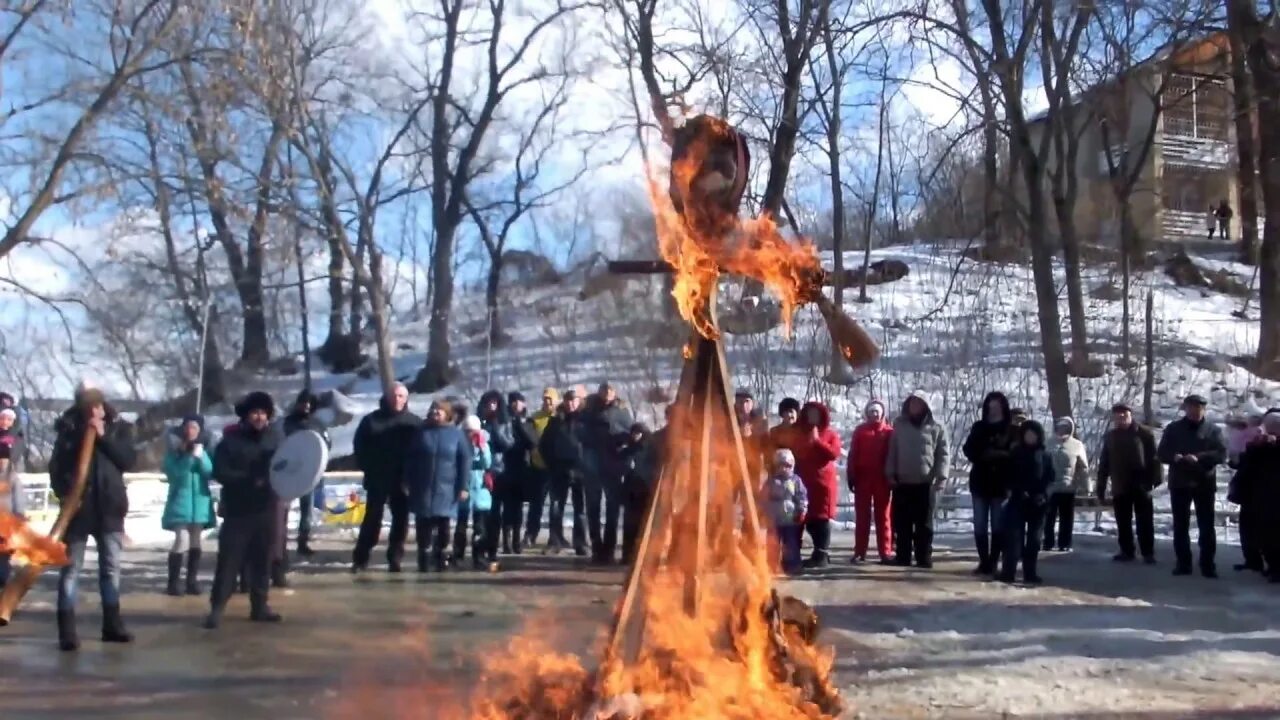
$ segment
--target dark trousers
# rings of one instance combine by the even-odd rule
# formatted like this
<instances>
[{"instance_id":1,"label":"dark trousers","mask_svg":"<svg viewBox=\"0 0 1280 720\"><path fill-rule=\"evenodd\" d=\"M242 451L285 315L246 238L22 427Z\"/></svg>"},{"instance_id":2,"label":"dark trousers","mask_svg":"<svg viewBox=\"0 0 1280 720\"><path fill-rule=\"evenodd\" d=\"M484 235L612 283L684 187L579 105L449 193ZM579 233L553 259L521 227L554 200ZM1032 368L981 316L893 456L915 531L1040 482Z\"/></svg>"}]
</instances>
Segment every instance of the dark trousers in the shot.
<instances>
[{"instance_id":1,"label":"dark trousers","mask_svg":"<svg viewBox=\"0 0 1280 720\"><path fill-rule=\"evenodd\" d=\"M1006 501L1004 497L987 497L980 495L971 495L973 514L974 539L980 567L983 572L995 572L1005 543L1001 527L1002 515Z\"/></svg>"},{"instance_id":2,"label":"dark trousers","mask_svg":"<svg viewBox=\"0 0 1280 720\"><path fill-rule=\"evenodd\" d=\"M1238 524L1241 550L1245 567L1252 570L1263 570L1265 561L1265 537L1267 530L1267 515L1259 502L1246 498L1240 505Z\"/></svg>"},{"instance_id":3,"label":"dark trousers","mask_svg":"<svg viewBox=\"0 0 1280 720\"><path fill-rule=\"evenodd\" d=\"M472 552L473 562L478 563L486 561L493 562L497 557L498 536L490 531L499 524L495 519L499 515L493 510L473 510L471 511L472 529Z\"/></svg>"},{"instance_id":4,"label":"dark trousers","mask_svg":"<svg viewBox=\"0 0 1280 720\"><path fill-rule=\"evenodd\" d=\"M603 483L596 481L585 484L584 491L586 506L586 515L592 555L599 558L612 558L618 542L618 529L621 507L617 483Z\"/></svg>"},{"instance_id":5,"label":"dark trousers","mask_svg":"<svg viewBox=\"0 0 1280 720\"><path fill-rule=\"evenodd\" d=\"M936 495L931 485L927 484L897 485L893 490L892 505L892 524L894 535L894 544L899 562L909 561L913 556L917 563L931 561L932 550L934 506Z\"/></svg>"},{"instance_id":6,"label":"dark trousers","mask_svg":"<svg viewBox=\"0 0 1280 720\"><path fill-rule=\"evenodd\" d=\"M780 557L780 567L784 572L791 573L798 571L802 568L801 553L801 548L804 529L800 524L789 524L775 527L774 538Z\"/></svg>"},{"instance_id":7,"label":"dark trousers","mask_svg":"<svg viewBox=\"0 0 1280 720\"><path fill-rule=\"evenodd\" d=\"M436 569L444 569L445 563L445 551L450 539L450 519L446 517L429 517L417 516L415 520L419 571L425 571L428 567L428 560L434 563Z\"/></svg>"},{"instance_id":8,"label":"dark trousers","mask_svg":"<svg viewBox=\"0 0 1280 720\"><path fill-rule=\"evenodd\" d=\"M575 550L585 550L587 543L587 534L586 505L581 477L572 473L556 473L551 477L549 495L550 503L549 512L550 534L549 547L562 548L568 544L564 536L564 517L566 510L566 504L571 498L573 510L573 546Z\"/></svg>"},{"instance_id":9,"label":"dark trousers","mask_svg":"<svg viewBox=\"0 0 1280 720\"><path fill-rule=\"evenodd\" d=\"M1017 564L1022 561L1024 579L1029 580L1037 577L1037 564L1046 509L1036 505L1028 499L1010 500L1005 506L1002 520L1004 537L1006 543L1001 571L1001 579L1011 583L1016 575Z\"/></svg>"},{"instance_id":10,"label":"dark trousers","mask_svg":"<svg viewBox=\"0 0 1280 720\"><path fill-rule=\"evenodd\" d=\"M1050 495L1044 518L1044 549L1049 550L1055 548L1055 521L1057 524L1056 547L1063 550L1070 549L1072 545L1075 510L1075 492L1059 492Z\"/></svg>"},{"instance_id":11,"label":"dark trousers","mask_svg":"<svg viewBox=\"0 0 1280 720\"><path fill-rule=\"evenodd\" d=\"M548 475L546 471L538 468L531 468L524 486L528 508L524 532L524 539L527 544L531 545L537 542L542 526L544 508L548 499Z\"/></svg>"},{"instance_id":12,"label":"dark trousers","mask_svg":"<svg viewBox=\"0 0 1280 720\"><path fill-rule=\"evenodd\" d=\"M628 478L623 488L624 496L624 507L622 541L622 550L624 560L629 563L635 561L635 554L638 550L639 537L647 520L650 507L652 494L646 483L637 478Z\"/></svg>"},{"instance_id":13,"label":"dark trousers","mask_svg":"<svg viewBox=\"0 0 1280 720\"><path fill-rule=\"evenodd\" d=\"M300 515L297 539L299 546L303 546L308 544L310 538L312 525L314 506L315 490L305 494L299 498L299 509Z\"/></svg>"},{"instance_id":14,"label":"dark trousers","mask_svg":"<svg viewBox=\"0 0 1280 720\"><path fill-rule=\"evenodd\" d=\"M1113 496L1113 507L1116 519L1118 540L1121 555L1135 557L1134 528L1135 519L1137 527L1137 545L1143 557L1154 557L1154 509L1152 500L1148 493L1138 490Z\"/></svg>"},{"instance_id":15,"label":"dark trousers","mask_svg":"<svg viewBox=\"0 0 1280 720\"><path fill-rule=\"evenodd\" d=\"M1216 488L1211 485L1186 489L1180 488L1170 488L1170 501L1173 518L1173 541L1176 561L1178 568L1191 568L1192 558L1190 543L1190 525L1192 506L1194 506L1198 535L1200 567L1204 569L1214 568L1216 549L1215 522L1215 504Z\"/></svg>"},{"instance_id":16,"label":"dark trousers","mask_svg":"<svg viewBox=\"0 0 1280 720\"><path fill-rule=\"evenodd\" d=\"M385 489L368 490L364 517L360 526L353 555L354 564L362 567L368 564L373 549L379 541L385 509L389 505L391 514L391 525L388 543L388 561L392 566L397 564L402 560L408 529L408 496L398 489L388 494Z\"/></svg>"},{"instance_id":17,"label":"dark trousers","mask_svg":"<svg viewBox=\"0 0 1280 720\"><path fill-rule=\"evenodd\" d=\"M456 562L464 559L468 543L467 532L471 521L472 513L470 501L458 503L453 533L451 549L451 557Z\"/></svg>"},{"instance_id":18,"label":"dark trousers","mask_svg":"<svg viewBox=\"0 0 1280 720\"><path fill-rule=\"evenodd\" d=\"M814 519L805 522L804 529L808 534L813 546L813 552L811 556L814 560L825 559L829 556L831 535L830 521L825 519Z\"/></svg>"},{"instance_id":19,"label":"dark trousers","mask_svg":"<svg viewBox=\"0 0 1280 720\"><path fill-rule=\"evenodd\" d=\"M493 504L489 514L487 531L488 536L493 538L495 543L501 538L504 543L504 551L509 540L520 540L519 536L512 538L508 536L520 532L524 493L522 485L523 473L508 472L499 477L493 492Z\"/></svg>"},{"instance_id":20,"label":"dark trousers","mask_svg":"<svg viewBox=\"0 0 1280 720\"><path fill-rule=\"evenodd\" d=\"M218 553L210 600L213 613L221 613L235 588L237 573L245 567L252 609L260 609L266 605L270 581L269 572L277 530L277 509L273 509L247 516L226 518L218 533Z\"/></svg>"}]
</instances>

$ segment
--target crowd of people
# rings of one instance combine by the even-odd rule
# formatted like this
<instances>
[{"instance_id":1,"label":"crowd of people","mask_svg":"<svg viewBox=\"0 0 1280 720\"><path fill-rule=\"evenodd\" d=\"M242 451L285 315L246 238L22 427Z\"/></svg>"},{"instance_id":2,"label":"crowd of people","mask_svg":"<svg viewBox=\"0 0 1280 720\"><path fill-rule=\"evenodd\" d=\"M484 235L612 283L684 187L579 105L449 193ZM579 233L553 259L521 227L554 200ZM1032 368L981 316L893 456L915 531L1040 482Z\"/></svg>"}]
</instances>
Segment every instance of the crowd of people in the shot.
<instances>
[{"instance_id":1,"label":"crowd of people","mask_svg":"<svg viewBox=\"0 0 1280 720\"><path fill-rule=\"evenodd\" d=\"M408 409L408 388L396 384L356 427L353 451L366 494L366 509L351 558L351 573L366 573L390 511L385 568L401 573L411 518L415 526L418 572L444 572L469 567L496 572L504 555L572 552L599 565L631 562L669 442L673 409L656 432L637 420L609 382L590 395L584 387L545 388L534 411L520 392L485 392L472 413L462 401L434 401L421 419ZM1227 499L1238 504L1243 558L1236 569L1260 572L1280 583L1280 409L1230 423L1226 434L1206 417L1206 400L1197 394L1185 398L1182 417L1166 427L1159 440L1123 404L1115 406L1094 467L1070 417L1055 418L1047 427L994 391L986 396L960 449L967 460L977 574L1008 582L1040 583L1039 553L1072 551L1076 507L1090 495L1114 507L1120 562L1155 563L1153 491L1167 479L1173 520L1174 575L1190 575L1196 562L1203 577L1215 578L1217 468L1227 464L1234 472ZM273 397L253 391L235 405L236 420L215 439L200 416L185 417L169 434L163 468L170 488L161 523L175 535L168 557L168 595L201 595L201 534L222 521L206 626L216 630L235 591L248 593L251 621L280 622L268 602L270 589L288 585L287 502L277 498L269 481L272 458L284 437L308 429L329 440L315 413L319 400L304 390L279 422ZM880 564L932 568L935 509L952 467L950 439L925 393L912 393L891 419L885 402L872 399L849 437L845 479L854 501L853 563L866 563L873 532ZM759 480L759 504L781 571L794 574L830 564L843 442L825 403L784 398L772 428L749 390L739 389L733 402L750 474ZM121 616L119 582L127 499L124 476L137 459L128 429L97 388L82 383L72 408L59 417L49 470L53 492L61 499L72 489L86 432L95 436L84 498L65 535L70 563L61 570L56 608L60 647L78 649L75 614L78 581L89 537L98 547L103 642L131 641ZM0 480L17 478L5 465L14 412L0 407ZM311 495L302 503L296 552L310 555ZM0 485L0 508L20 513L21 493ZM1193 558L1189 532L1193 513L1198 528L1199 558ZM212 483L222 488L215 504ZM812 551L802 554L805 535Z\"/></svg>"}]
</instances>

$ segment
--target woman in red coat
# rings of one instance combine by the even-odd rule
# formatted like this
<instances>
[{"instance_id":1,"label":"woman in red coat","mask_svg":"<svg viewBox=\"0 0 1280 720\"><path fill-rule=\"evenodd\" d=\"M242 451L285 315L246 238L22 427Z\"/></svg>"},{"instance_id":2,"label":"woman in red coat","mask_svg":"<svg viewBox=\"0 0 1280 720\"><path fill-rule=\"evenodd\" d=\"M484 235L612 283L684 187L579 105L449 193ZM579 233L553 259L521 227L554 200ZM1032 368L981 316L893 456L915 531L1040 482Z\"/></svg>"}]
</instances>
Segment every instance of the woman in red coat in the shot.
<instances>
[{"instance_id":1,"label":"woman in red coat","mask_svg":"<svg viewBox=\"0 0 1280 720\"><path fill-rule=\"evenodd\" d=\"M874 518L878 553L881 564L888 564L893 556L890 521L890 504L891 490L885 471L885 467L893 432L892 425L885 420L885 406L879 400L872 400L866 407L864 414L865 421L853 431L847 464L848 485L855 499L855 538L854 563L865 562L874 508Z\"/></svg>"},{"instance_id":2,"label":"woman in red coat","mask_svg":"<svg viewBox=\"0 0 1280 720\"><path fill-rule=\"evenodd\" d=\"M836 512L838 489L838 476L836 464L842 450L840 436L830 425L830 412L824 404L811 400L803 406L795 435L795 445L792 449L796 459L796 473L805 485L809 501L805 527L814 546L813 555L803 564L811 569L828 565L831 532L830 523Z\"/></svg>"}]
</instances>

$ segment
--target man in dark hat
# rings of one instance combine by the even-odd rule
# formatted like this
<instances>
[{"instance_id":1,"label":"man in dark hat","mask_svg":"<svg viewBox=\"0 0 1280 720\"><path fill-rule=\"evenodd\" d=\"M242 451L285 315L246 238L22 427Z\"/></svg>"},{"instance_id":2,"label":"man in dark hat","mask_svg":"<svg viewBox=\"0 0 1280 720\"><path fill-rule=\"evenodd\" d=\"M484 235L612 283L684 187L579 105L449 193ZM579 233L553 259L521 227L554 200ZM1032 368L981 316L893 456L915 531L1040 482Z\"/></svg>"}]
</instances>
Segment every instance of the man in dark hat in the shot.
<instances>
[{"instance_id":1,"label":"man in dark hat","mask_svg":"<svg viewBox=\"0 0 1280 720\"><path fill-rule=\"evenodd\" d=\"M232 594L236 573L247 564L251 608L250 619L259 622L279 622L282 618L267 605L270 584L269 569L277 524L276 509L279 500L269 482L271 461L282 437L270 426L275 404L270 395L261 391L248 394L235 408L239 421L225 430L214 456L214 478L222 487L220 499L224 521L219 533L217 563L210 601L211 611L205 622L205 628L215 629L219 626L225 606Z\"/></svg>"},{"instance_id":2,"label":"man in dark hat","mask_svg":"<svg viewBox=\"0 0 1280 720\"><path fill-rule=\"evenodd\" d=\"M307 388L298 393L292 410L282 421L283 435L287 437L303 430L315 432L331 447L331 441L324 424L316 417L315 412L319 405L319 398ZM287 518L292 501L282 501L278 509L279 517L278 534L273 552L272 581L276 587L287 587L287 575L289 564L287 545ZM305 494L299 498L300 509L297 542L297 553L306 558L314 553L309 545L314 504L314 492Z\"/></svg>"},{"instance_id":3,"label":"man in dark hat","mask_svg":"<svg viewBox=\"0 0 1280 720\"><path fill-rule=\"evenodd\" d=\"M62 414L55 423L56 435L49 466L51 488L60 501L66 501L78 478L80 450L88 433L94 436L94 450L87 470L81 504L69 524L64 538L70 563L61 570L58 583L57 620L60 649L73 652L79 648L75 619L78 582L88 538L94 538L98 556L98 576L102 607L102 641L128 644L133 638L122 621L120 606L121 555L123 551L124 521L128 511L128 500L123 475L132 468L136 458L130 428L107 403L101 390L84 380L76 389L74 406Z\"/></svg>"},{"instance_id":4,"label":"man in dark hat","mask_svg":"<svg viewBox=\"0 0 1280 720\"><path fill-rule=\"evenodd\" d=\"M1135 558L1134 525L1136 519L1137 535L1137 547L1146 563L1154 565L1154 511L1151 492L1162 483L1160 466L1156 456L1156 444L1153 432L1135 422L1130 406L1117 403L1112 409L1112 427L1104 437L1103 448L1099 458L1096 494L1101 502L1107 498L1108 481L1112 486L1112 503L1116 519L1118 540L1120 552L1112 558L1118 562L1132 562Z\"/></svg>"},{"instance_id":5,"label":"man in dark hat","mask_svg":"<svg viewBox=\"0 0 1280 720\"><path fill-rule=\"evenodd\" d=\"M1194 505L1199 538L1199 564L1202 575L1207 578L1217 578L1215 562L1216 545L1215 528L1216 474L1217 466L1225 462L1227 453L1223 432L1217 425L1206 418L1207 399L1197 394L1191 394L1184 401L1182 408L1184 416L1166 427L1157 451L1160 462L1169 466L1169 483L1176 564L1173 574L1183 576L1192 573L1192 558L1189 535L1191 510Z\"/></svg>"}]
</instances>

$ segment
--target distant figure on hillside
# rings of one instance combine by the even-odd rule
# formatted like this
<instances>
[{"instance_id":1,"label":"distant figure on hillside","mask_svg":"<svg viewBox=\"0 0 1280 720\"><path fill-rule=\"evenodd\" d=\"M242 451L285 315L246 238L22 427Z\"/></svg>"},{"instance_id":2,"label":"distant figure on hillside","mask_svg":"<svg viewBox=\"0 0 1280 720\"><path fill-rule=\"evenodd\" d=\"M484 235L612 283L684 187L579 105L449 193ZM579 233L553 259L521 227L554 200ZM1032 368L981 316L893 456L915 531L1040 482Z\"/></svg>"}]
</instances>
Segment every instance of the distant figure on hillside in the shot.
<instances>
[{"instance_id":1,"label":"distant figure on hillside","mask_svg":"<svg viewBox=\"0 0 1280 720\"><path fill-rule=\"evenodd\" d=\"M1213 240L1218 223L1217 212L1217 207L1213 205L1210 205L1207 215L1207 238Z\"/></svg>"},{"instance_id":2,"label":"distant figure on hillside","mask_svg":"<svg viewBox=\"0 0 1280 720\"><path fill-rule=\"evenodd\" d=\"M1173 523L1174 547L1176 558L1175 575L1189 575L1193 571L1189 536L1191 508L1194 504L1199 540L1199 564L1202 575L1207 578L1217 578L1215 563L1216 544L1215 529L1216 468L1226 460L1226 447L1222 431L1216 424L1207 420L1205 414L1207 402L1201 395L1191 394L1183 403L1184 416L1167 427L1162 435L1157 452L1160 462L1169 466L1169 486Z\"/></svg>"},{"instance_id":3,"label":"distant figure on hillside","mask_svg":"<svg viewBox=\"0 0 1280 720\"><path fill-rule=\"evenodd\" d=\"M937 494L948 478L950 455L946 430L934 418L930 405L923 395L918 392L909 396L903 403L900 416L895 420L885 471L892 488L894 544L896 553L895 565L910 566L913 559L919 568L932 568L933 519Z\"/></svg>"},{"instance_id":4,"label":"distant figure on hillside","mask_svg":"<svg viewBox=\"0 0 1280 720\"><path fill-rule=\"evenodd\" d=\"M848 486L854 497L855 509L855 543L853 563L865 562L873 516L875 528L879 562L888 565L892 560L893 552L890 517L891 491L885 469L893 429L887 418L884 404L877 400L871 400L864 409L864 422L857 427L852 434L847 465Z\"/></svg>"},{"instance_id":5,"label":"distant figure on hillside","mask_svg":"<svg viewBox=\"0 0 1280 720\"><path fill-rule=\"evenodd\" d=\"M1219 235L1221 240L1230 241L1230 227L1233 216L1233 212L1226 199L1222 200L1215 213Z\"/></svg>"},{"instance_id":6,"label":"distant figure on hillside","mask_svg":"<svg viewBox=\"0 0 1280 720\"><path fill-rule=\"evenodd\" d=\"M1096 496L1102 501L1106 500L1108 481L1112 486L1112 501L1117 527L1117 536L1120 552L1112 558L1118 562L1129 562L1135 560L1134 524L1136 519L1137 535L1137 546L1147 564L1154 564L1154 511L1151 492L1162 483L1161 469L1156 456L1156 443L1152 431L1135 423L1130 406L1122 403L1112 407L1112 427L1105 436L1099 459Z\"/></svg>"}]
</instances>

